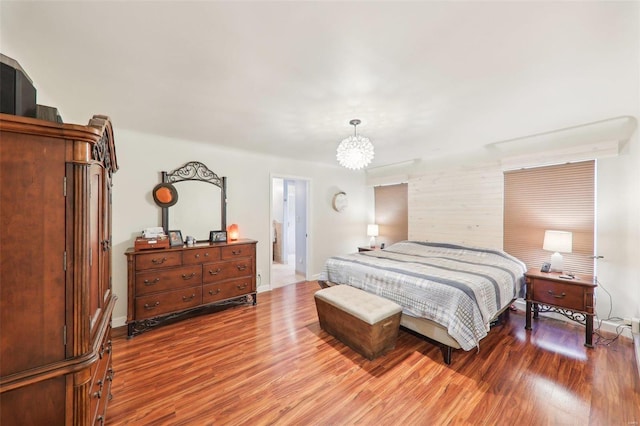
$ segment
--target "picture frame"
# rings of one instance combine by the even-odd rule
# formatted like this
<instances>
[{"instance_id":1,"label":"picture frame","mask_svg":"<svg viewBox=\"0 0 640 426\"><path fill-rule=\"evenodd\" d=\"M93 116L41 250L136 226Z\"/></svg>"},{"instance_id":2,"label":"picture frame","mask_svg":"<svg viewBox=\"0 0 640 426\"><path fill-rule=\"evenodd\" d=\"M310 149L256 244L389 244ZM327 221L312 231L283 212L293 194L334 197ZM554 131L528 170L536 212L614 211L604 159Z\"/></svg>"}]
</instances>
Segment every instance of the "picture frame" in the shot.
<instances>
[{"instance_id":1,"label":"picture frame","mask_svg":"<svg viewBox=\"0 0 640 426\"><path fill-rule=\"evenodd\" d=\"M551 264L547 262L542 263L541 272L545 272L546 273L550 272Z\"/></svg>"},{"instance_id":2,"label":"picture frame","mask_svg":"<svg viewBox=\"0 0 640 426\"><path fill-rule=\"evenodd\" d=\"M183 238L180 230L169 230L168 233L169 235L170 247L174 247L183 246L184 244Z\"/></svg>"},{"instance_id":3,"label":"picture frame","mask_svg":"<svg viewBox=\"0 0 640 426\"><path fill-rule=\"evenodd\" d=\"M227 232L225 231L220 230L218 231L210 231L209 241L212 243L217 242L226 242L227 240Z\"/></svg>"}]
</instances>

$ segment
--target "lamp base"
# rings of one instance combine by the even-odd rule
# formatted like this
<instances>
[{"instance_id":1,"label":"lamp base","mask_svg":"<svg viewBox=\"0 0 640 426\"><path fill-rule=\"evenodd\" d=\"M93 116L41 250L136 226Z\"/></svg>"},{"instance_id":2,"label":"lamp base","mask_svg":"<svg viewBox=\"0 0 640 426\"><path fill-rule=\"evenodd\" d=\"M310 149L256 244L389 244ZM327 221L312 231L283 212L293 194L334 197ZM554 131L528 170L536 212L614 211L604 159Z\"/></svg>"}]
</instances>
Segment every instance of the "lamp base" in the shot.
<instances>
[{"instance_id":1,"label":"lamp base","mask_svg":"<svg viewBox=\"0 0 640 426\"><path fill-rule=\"evenodd\" d=\"M560 253L556 252L551 256L551 264L550 271L553 272L563 272L563 257Z\"/></svg>"},{"instance_id":2,"label":"lamp base","mask_svg":"<svg viewBox=\"0 0 640 426\"><path fill-rule=\"evenodd\" d=\"M372 236L370 239L370 248L375 248L375 237Z\"/></svg>"}]
</instances>

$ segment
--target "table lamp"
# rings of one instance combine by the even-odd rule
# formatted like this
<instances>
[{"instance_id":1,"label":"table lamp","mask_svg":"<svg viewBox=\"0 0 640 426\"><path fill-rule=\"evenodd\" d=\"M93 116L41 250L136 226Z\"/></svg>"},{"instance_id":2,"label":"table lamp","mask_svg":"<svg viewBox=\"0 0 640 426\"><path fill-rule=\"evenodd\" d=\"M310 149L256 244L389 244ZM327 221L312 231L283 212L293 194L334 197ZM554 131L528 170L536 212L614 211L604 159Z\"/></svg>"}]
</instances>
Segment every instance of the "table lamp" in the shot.
<instances>
[{"instance_id":1,"label":"table lamp","mask_svg":"<svg viewBox=\"0 0 640 426\"><path fill-rule=\"evenodd\" d=\"M572 253L572 233L564 231L546 230L545 233L543 245L543 250L554 252L551 258L551 263L550 272L563 272L563 257L560 253Z\"/></svg>"},{"instance_id":2,"label":"table lamp","mask_svg":"<svg viewBox=\"0 0 640 426\"><path fill-rule=\"evenodd\" d=\"M239 229L237 224L232 224L227 228L228 238L229 240L234 241L238 239L239 235Z\"/></svg>"},{"instance_id":3,"label":"table lamp","mask_svg":"<svg viewBox=\"0 0 640 426\"><path fill-rule=\"evenodd\" d=\"M367 227L367 234L370 238L370 246L371 248L375 248L376 237L379 235L379 226L376 224L368 224Z\"/></svg>"}]
</instances>

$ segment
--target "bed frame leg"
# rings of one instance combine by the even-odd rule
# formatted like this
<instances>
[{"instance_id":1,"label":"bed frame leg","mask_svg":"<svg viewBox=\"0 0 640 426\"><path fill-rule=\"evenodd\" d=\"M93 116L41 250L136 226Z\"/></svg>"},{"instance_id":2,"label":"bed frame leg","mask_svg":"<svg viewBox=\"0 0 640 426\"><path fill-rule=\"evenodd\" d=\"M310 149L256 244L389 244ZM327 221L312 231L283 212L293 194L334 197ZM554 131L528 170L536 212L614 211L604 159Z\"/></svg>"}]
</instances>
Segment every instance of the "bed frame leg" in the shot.
<instances>
[{"instance_id":1,"label":"bed frame leg","mask_svg":"<svg viewBox=\"0 0 640 426\"><path fill-rule=\"evenodd\" d=\"M441 349L443 355L443 359L446 365L451 365L452 346L443 345Z\"/></svg>"}]
</instances>

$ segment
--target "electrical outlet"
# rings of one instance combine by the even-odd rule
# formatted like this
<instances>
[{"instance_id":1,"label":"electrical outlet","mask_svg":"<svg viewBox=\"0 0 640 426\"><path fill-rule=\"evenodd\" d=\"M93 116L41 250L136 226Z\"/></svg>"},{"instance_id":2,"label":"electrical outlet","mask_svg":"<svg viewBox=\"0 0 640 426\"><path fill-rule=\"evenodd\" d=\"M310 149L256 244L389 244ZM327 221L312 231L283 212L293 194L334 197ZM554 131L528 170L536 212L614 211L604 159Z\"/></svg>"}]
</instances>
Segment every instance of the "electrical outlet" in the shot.
<instances>
[{"instance_id":1,"label":"electrical outlet","mask_svg":"<svg viewBox=\"0 0 640 426\"><path fill-rule=\"evenodd\" d=\"M632 324L632 319L630 318L623 318L623 324L627 326L631 326Z\"/></svg>"}]
</instances>

